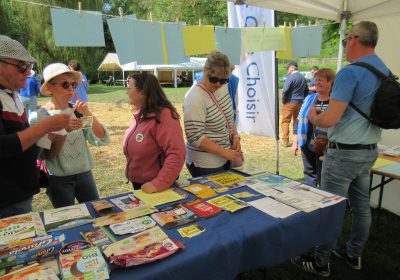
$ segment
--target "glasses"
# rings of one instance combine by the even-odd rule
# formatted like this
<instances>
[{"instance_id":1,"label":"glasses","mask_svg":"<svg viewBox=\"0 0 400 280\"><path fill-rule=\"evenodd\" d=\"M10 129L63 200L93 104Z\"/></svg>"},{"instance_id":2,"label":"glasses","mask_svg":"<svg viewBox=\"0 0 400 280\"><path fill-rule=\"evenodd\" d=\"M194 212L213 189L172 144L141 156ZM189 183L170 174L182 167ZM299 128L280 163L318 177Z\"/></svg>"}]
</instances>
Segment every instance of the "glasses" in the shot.
<instances>
[{"instance_id":1,"label":"glasses","mask_svg":"<svg viewBox=\"0 0 400 280\"><path fill-rule=\"evenodd\" d=\"M27 71L30 70L28 71L32 70L33 66L33 64L31 63L24 64L20 65L12 63L2 60L0 60L2 62L9 65L15 66L20 73L23 74Z\"/></svg>"},{"instance_id":2,"label":"glasses","mask_svg":"<svg viewBox=\"0 0 400 280\"><path fill-rule=\"evenodd\" d=\"M343 48L345 48L347 44L348 39L351 39L353 36L353 38L357 38L360 36L356 35L351 35L346 38L342 40L342 44Z\"/></svg>"},{"instance_id":3,"label":"glasses","mask_svg":"<svg viewBox=\"0 0 400 280\"><path fill-rule=\"evenodd\" d=\"M210 83L214 84L218 82L222 85L223 85L229 82L229 79L225 78L220 79L217 77L215 77L209 76L208 79Z\"/></svg>"},{"instance_id":4,"label":"glasses","mask_svg":"<svg viewBox=\"0 0 400 280\"><path fill-rule=\"evenodd\" d=\"M71 83L67 81L65 81L58 84L62 87L62 88L67 90L70 86L74 89L76 89L78 85L76 82L71 82Z\"/></svg>"}]
</instances>

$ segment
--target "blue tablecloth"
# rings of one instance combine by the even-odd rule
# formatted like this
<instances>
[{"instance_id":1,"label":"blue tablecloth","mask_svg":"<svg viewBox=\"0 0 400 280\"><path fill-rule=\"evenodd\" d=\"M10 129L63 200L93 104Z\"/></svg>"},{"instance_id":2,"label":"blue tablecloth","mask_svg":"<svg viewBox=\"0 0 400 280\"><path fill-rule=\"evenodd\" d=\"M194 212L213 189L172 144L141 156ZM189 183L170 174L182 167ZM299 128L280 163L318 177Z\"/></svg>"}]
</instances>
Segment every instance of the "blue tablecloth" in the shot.
<instances>
[{"instance_id":1,"label":"blue tablecloth","mask_svg":"<svg viewBox=\"0 0 400 280\"><path fill-rule=\"evenodd\" d=\"M300 212L285 219L274 218L252 207L245 208L234 213L224 211L218 215L207 219L202 219L196 222L207 230L194 238L182 238L175 228L170 230L162 229L173 239L179 240L187 247L166 259L156 262L126 269L112 266L111 279L159 280L189 280L210 280L233 279L241 272L253 269L277 265L287 260L291 257L302 253L314 246L336 240L341 232L346 203L343 201L338 204L308 213ZM80 232L92 227L92 225L85 225L73 229L65 230L67 241L82 239ZM243 187L238 189L230 191L231 194L244 191L254 192L251 188ZM87 206L95 218L95 215L91 205Z\"/></svg>"}]
</instances>

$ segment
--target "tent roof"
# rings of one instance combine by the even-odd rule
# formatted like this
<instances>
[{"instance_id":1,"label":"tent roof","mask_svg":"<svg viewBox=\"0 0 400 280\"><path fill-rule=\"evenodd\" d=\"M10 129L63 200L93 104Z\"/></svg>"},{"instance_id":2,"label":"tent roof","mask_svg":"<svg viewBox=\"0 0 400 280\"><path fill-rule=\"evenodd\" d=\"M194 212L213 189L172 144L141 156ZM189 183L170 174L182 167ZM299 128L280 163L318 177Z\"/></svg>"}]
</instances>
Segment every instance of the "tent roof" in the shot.
<instances>
[{"instance_id":1,"label":"tent roof","mask_svg":"<svg viewBox=\"0 0 400 280\"><path fill-rule=\"evenodd\" d=\"M368 20L395 15L400 15L400 1L396 0L245 0L244 2L249 5L291 13L320 18L330 19L339 22L341 19L343 11L349 11L350 14L347 13L353 21L364 20ZM232 2L236 2L236 0L228 0ZM347 7L344 7L345 3L347 3Z\"/></svg>"},{"instance_id":2,"label":"tent roof","mask_svg":"<svg viewBox=\"0 0 400 280\"><path fill-rule=\"evenodd\" d=\"M108 53L98 68L98 71L130 71L153 70L155 69L160 70L178 70L199 71L203 70L206 58L190 58L189 62L177 64L171 64L163 65L165 64L149 65L139 65L135 62L128 63L123 65L120 64L117 53Z\"/></svg>"}]
</instances>

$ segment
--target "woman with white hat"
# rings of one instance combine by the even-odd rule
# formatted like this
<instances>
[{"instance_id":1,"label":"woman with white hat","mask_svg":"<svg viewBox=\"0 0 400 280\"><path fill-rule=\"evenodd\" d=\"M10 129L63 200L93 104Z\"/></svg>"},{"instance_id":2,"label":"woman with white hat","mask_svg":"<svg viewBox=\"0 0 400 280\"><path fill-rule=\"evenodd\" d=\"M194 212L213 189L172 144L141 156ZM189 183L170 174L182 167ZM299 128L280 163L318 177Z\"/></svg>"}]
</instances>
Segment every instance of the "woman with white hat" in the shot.
<instances>
[{"instance_id":1,"label":"woman with white hat","mask_svg":"<svg viewBox=\"0 0 400 280\"><path fill-rule=\"evenodd\" d=\"M68 134L57 141L53 142L49 150L44 150L44 156L49 173L49 185L47 189L47 193L54 207L62 207L75 204L75 197L80 203L99 198L98 192L96 186L91 170L93 167L93 160L87 142L96 146L107 145L109 142L109 135L107 129L92 114L87 104L79 100L77 100L73 108L69 102L75 93L75 88L83 80L80 72L70 70L67 65L60 63L55 63L47 66L44 70L43 75L45 81L41 88L42 95L51 96L51 100L40 109L35 117L30 119L31 123L35 123L44 115L71 114L71 120L67 129ZM88 126L82 127L83 119L87 122L92 119L92 126Z\"/></svg>"}]
</instances>

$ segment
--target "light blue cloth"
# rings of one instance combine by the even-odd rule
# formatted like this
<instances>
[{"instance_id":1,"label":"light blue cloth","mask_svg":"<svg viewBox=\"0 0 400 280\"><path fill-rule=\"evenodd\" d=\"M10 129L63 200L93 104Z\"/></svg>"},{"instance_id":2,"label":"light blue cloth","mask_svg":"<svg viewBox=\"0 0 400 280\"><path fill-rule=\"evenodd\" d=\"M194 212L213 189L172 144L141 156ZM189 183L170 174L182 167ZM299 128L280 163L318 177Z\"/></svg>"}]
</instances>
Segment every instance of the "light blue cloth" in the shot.
<instances>
[{"instance_id":1,"label":"light blue cloth","mask_svg":"<svg viewBox=\"0 0 400 280\"><path fill-rule=\"evenodd\" d=\"M68 47L104 47L105 45L103 25L102 17L101 13L89 11L82 11L80 14L78 10L50 8L53 30L55 41L55 45L59 47L61 46Z\"/></svg>"},{"instance_id":2,"label":"light blue cloth","mask_svg":"<svg viewBox=\"0 0 400 280\"><path fill-rule=\"evenodd\" d=\"M119 58L120 64L127 64L136 61L138 65L147 64L164 64L164 58L162 46L161 24L156 22L150 22L132 19L126 17L124 21L119 18L113 18L107 20L112 38Z\"/></svg>"},{"instance_id":3,"label":"light blue cloth","mask_svg":"<svg viewBox=\"0 0 400 280\"><path fill-rule=\"evenodd\" d=\"M84 103L88 103L88 99L87 92L89 89L89 84L86 76L82 73L82 83L79 84L75 91L77 93L79 100L83 101ZM71 103L74 104L76 103L76 99L74 94L71 100Z\"/></svg>"},{"instance_id":4,"label":"light blue cloth","mask_svg":"<svg viewBox=\"0 0 400 280\"><path fill-rule=\"evenodd\" d=\"M308 32L307 28L303 27L298 27L296 28L292 28L291 30L291 34L292 52L293 58L304 57L308 55L309 42L308 41Z\"/></svg>"},{"instance_id":5,"label":"light blue cloth","mask_svg":"<svg viewBox=\"0 0 400 280\"><path fill-rule=\"evenodd\" d=\"M376 92L380 84L379 78L367 69L357 66L349 65L340 70L336 76L331 93L331 100L336 100L347 103L353 102L359 109L369 115L371 111L372 104L374 100ZM371 123L352 108L348 106L339 122L334 126L328 129L328 137L330 142L335 142L347 144L369 144L381 142L381 129ZM375 55L368 55L357 61L369 63L380 71L387 75L389 71L380 58Z\"/></svg>"},{"instance_id":6,"label":"light blue cloth","mask_svg":"<svg viewBox=\"0 0 400 280\"><path fill-rule=\"evenodd\" d=\"M185 23L178 23L180 24L172 23L164 23L164 28L165 40L168 58L168 64L173 64L189 62L190 61L190 57L184 55L183 38L182 31L182 27L186 25Z\"/></svg>"},{"instance_id":7,"label":"light blue cloth","mask_svg":"<svg viewBox=\"0 0 400 280\"><path fill-rule=\"evenodd\" d=\"M241 28L227 28L216 26L215 29L216 48L221 51L227 55L229 59L231 64L236 65L240 65L241 43Z\"/></svg>"},{"instance_id":8,"label":"light blue cloth","mask_svg":"<svg viewBox=\"0 0 400 280\"><path fill-rule=\"evenodd\" d=\"M322 40L322 26L318 25L319 26L309 26L309 33L308 31L309 36L308 40L309 44L308 51L308 56L318 56L320 55Z\"/></svg>"},{"instance_id":9,"label":"light blue cloth","mask_svg":"<svg viewBox=\"0 0 400 280\"><path fill-rule=\"evenodd\" d=\"M308 129L309 123L308 116L307 116L312 104L314 104L315 101L317 97L317 93L315 93L307 95L304 101L299 113L298 117L297 138L298 136L298 147L300 147L306 144L307 143L308 135Z\"/></svg>"}]
</instances>

